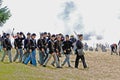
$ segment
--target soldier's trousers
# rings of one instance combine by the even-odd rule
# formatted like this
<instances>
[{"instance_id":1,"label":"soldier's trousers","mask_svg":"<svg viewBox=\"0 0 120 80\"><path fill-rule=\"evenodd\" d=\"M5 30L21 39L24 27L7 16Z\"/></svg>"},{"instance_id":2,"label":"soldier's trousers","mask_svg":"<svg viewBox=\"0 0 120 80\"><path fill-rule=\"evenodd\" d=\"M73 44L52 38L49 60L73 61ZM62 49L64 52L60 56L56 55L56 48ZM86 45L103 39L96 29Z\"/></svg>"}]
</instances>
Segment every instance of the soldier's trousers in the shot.
<instances>
[{"instance_id":1,"label":"soldier's trousers","mask_svg":"<svg viewBox=\"0 0 120 80\"><path fill-rule=\"evenodd\" d=\"M45 57L44 61L46 61L46 59L47 59L49 54L49 50L47 48L45 51Z\"/></svg>"},{"instance_id":2,"label":"soldier's trousers","mask_svg":"<svg viewBox=\"0 0 120 80\"><path fill-rule=\"evenodd\" d=\"M5 56L8 55L10 63L11 61L12 63L12 59L11 50L6 50L5 52L4 50L3 56L1 60L2 61L4 61Z\"/></svg>"},{"instance_id":3,"label":"soldier's trousers","mask_svg":"<svg viewBox=\"0 0 120 80\"><path fill-rule=\"evenodd\" d=\"M23 54L22 60L23 64L24 62L28 57L30 53L28 52L27 52Z\"/></svg>"},{"instance_id":4,"label":"soldier's trousers","mask_svg":"<svg viewBox=\"0 0 120 80\"><path fill-rule=\"evenodd\" d=\"M0 53L2 50L2 45L0 45Z\"/></svg>"},{"instance_id":5,"label":"soldier's trousers","mask_svg":"<svg viewBox=\"0 0 120 80\"><path fill-rule=\"evenodd\" d=\"M39 51L39 61L42 66L45 60L45 53L41 51Z\"/></svg>"},{"instance_id":6,"label":"soldier's trousers","mask_svg":"<svg viewBox=\"0 0 120 80\"><path fill-rule=\"evenodd\" d=\"M33 53L30 53L28 57L24 62L24 64L26 64L27 65L29 61L32 61L32 65L35 66L37 66L36 59L36 51L35 50L31 52Z\"/></svg>"},{"instance_id":7,"label":"soldier's trousers","mask_svg":"<svg viewBox=\"0 0 120 80\"><path fill-rule=\"evenodd\" d=\"M13 60L15 62L17 58L19 58L19 62L22 62L23 52L23 50L21 49L17 49L16 52L15 56Z\"/></svg>"},{"instance_id":8,"label":"soldier's trousers","mask_svg":"<svg viewBox=\"0 0 120 80\"><path fill-rule=\"evenodd\" d=\"M65 65L67 62L69 68L71 66L70 63L70 54L65 54L65 58L66 57L62 65Z\"/></svg>"},{"instance_id":9,"label":"soldier's trousers","mask_svg":"<svg viewBox=\"0 0 120 80\"><path fill-rule=\"evenodd\" d=\"M56 54L58 62L58 66L60 66L60 60L58 55ZM50 64L54 65L55 64L55 60Z\"/></svg>"},{"instance_id":10,"label":"soldier's trousers","mask_svg":"<svg viewBox=\"0 0 120 80\"><path fill-rule=\"evenodd\" d=\"M45 61L43 65L47 65L48 61L51 59L52 55L56 64L56 67L59 67L58 60L56 53L52 54L49 54L47 59Z\"/></svg>"},{"instance_id":11,"label":"soldier's trousers","mask_svg":"<svg viewBox=\"0 0 120 80\"><path fill-rule=\"evenodd\" d=\"M84 55L79 55L81 56L77 55L76 57L75 64L75 68L78 68L79 62L79 60L80 58L83 64L83 67L86 68L87 68L87 64L86 64Z\"/></svg>"}]
</instances>

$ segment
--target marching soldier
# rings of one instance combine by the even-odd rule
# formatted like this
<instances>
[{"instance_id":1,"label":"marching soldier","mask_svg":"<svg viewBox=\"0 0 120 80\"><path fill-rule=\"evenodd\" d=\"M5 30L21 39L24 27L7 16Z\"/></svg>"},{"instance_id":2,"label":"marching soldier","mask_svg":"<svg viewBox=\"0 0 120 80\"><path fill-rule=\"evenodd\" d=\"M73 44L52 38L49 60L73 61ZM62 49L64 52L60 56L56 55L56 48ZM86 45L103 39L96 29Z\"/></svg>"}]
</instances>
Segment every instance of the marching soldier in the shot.
<instances>
[{"instance_id":1,"label":"marching soldier","mask_svg":"<svg viewBox=\"0 0 120 80\"><path fill-rule=\"evenodd\" d=\"M61 49L62 43L60 34L59 36L58 34L57 39L55 42L55 52L57 56L58 60L58 64L60 65L60 58L58 57L61 57ZM54 66L55 62L56 61L54 61L50 64Z\"/></svg>"},{"instance_id":2,"label":"marching soldier","mask_svg":"<svg viewBox=\"0 0 120 80\"><path fill-rule=\"evenodd\" d=\"M19 58L19 62L22 62L23 52L23 40L25 39L25 35L21 32L18 34L17 32L18 38L15 39L14 44L16 51L16 53L13 61L15 62L19 55L20 57Z\"/></svg>"},{"instance_id":3,"label":"marching soldier","mask_svg":"<svg viewBox=\"0 0 120 80\"><path fill-rule=\"evenodd\" d=\"M50 35L48 39L48 37L47 32L44 32L43 35L43 42L45 53L45 61L47 59L48 55L48 49L47 51L48 42L50 38Z\"/></svg>"},{"instance_id":4,"label":"marching soldier","mask_svg":"<svg viewBox=\"0 0 120 80\"><path fill-rule=\"evenodd\" d=\"M30 43L31 33L27 33L27 37L24 41L24 48L23 61L21 62L25 63L24 62L29 55L30 53L30 48L29 50Z\"/></svg>"},{"instance_id":5,"label":"marching soldier","mask_svg":"<svg viewBox=\"0 0 120 80\"><path fill-rule=\"evenodd\" d=\"M58 65L58 60L57 56L55 52L55 45L54 41L56 36L54 35L52 35L50 40L48 42L48 46L49 52L48 56L43 65L43 67L47 67L46 66L48 62L51 58L53 55L54 60L56 64L56 68L61 68L59 64Z\"/></svg>"},{"instance_id":6,"label":"marching soldier","mask_svg":"<svg viewBox=\"0 0 120 80\"><path fill-rule=\"evenodd\" d=\"M67 62L68 66L68 67L72 67L70 63L70 59L71 49L73 47L72 43L69 38L69 35L66 35L66 39L63 43L63 47L62 45L63 51L64 53L66 58L65 59L62 65L63 67Z\"/></svg>"},{"instance_id":7,"label":"marching soldier","mask_svg":"<svg viewBox=\"0 0 120 80\"><path fill-rule=\"evenodd\" d=\"M45 54L46 56L45 51L46 48L44 44L43 33L40 34L40 39L38 39L37 44L38 49L39 53L39 58L38 63L39 61L40 65L44 65L43 64L45 60Z\"/></svg>"},{"instance_id":8,"label":"marching soldier","mask_svg":"<svg viewBox=\"0 0 120 80\"><path fill-rule=\"evenodd\" d=\"M3 56L1 60L3 62L6 55L8 55L10 63L11 62L12 62L11 49L12 47L11 42L9 38L10 38L10 34L6 34L6 37L3 42L3 48L4 52Z\"/></svg>"},{"instance_id":9,"label":"marching soldier","mask_svg":"<svg viewBox=\"0 0 120 80\"><path fill-rule=\"evenodd\" d=\"M36 34L34 32L31 36L29 49L30 51L30 53L26 60L25 59L24 64L26 64L27 65L30 60L33 66L37 66L36 59L36 51L37 45L36 46L36 41L35 37L36 39Z\"/></svg>"},{"instance_id":10,"label":"marching soldier","mask_svg":"<svg viewBox=\"0 0 120 80\"><path fill-rule=\"evenodd\" d=\"M75 68L78 68L79 62L79 60L80 58L83 64L84 68L87 68L87 64L86 64L83 50L83 45L82 41L83 39L83 35L82 34L78 35L79 40L76 42L76 44L77 48L76 53L77 54L75 62Z\"/></svg>"}]
</instances>

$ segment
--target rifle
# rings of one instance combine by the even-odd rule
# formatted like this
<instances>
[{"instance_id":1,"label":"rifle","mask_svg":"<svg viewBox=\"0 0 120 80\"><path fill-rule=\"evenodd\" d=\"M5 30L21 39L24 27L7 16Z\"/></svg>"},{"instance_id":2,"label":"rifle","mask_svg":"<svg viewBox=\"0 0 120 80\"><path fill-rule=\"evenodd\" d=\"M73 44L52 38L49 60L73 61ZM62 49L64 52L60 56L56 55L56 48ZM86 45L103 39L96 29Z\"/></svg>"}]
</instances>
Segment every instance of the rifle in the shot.
<instances>
[{"instance_id":1,"label":"rifle","mask_svg":"<svg viewBox=\"0 0 120 80\"><path fill-rule=\"evenodd\" d=\"M14 39L14 29L15 31L14 27L11 34Z\"/></svg>"}]
</instances>

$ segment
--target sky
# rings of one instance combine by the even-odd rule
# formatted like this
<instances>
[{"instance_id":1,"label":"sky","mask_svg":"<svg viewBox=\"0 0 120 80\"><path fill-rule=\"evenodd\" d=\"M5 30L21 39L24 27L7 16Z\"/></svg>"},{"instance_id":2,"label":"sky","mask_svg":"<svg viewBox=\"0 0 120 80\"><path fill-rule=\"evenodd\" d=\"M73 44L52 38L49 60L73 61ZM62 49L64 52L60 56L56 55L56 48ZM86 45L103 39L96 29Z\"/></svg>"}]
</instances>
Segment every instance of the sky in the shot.
<instances>
[{"instance_id":1,"label":"sky","mask_svg":"<svg viewBox=\"0 0 120 80\"><path fill-rule=\"evenodd\" d=\"M38 34L40 33L38 32L45 32L43 31L54 33L74 34L74 30L75 31L78 33L82 33L86 35L87 36L89 35L90 37L90 39L86 41L89 43L94 43L98 42L107 43L105 42L112 43L116 43L119 41L120 37L120 30L119 32L120 26L120 9L119 0L4 0L3 2L3 6L7 5L8 7L11 11L12 16L2 28L0 26L0 31L9 31L13 29L11 28L15 28L15 32L20 31L22 31L26 33L29 32L34 32ZM97 36L101 36L103 37L99 40L98 41L95 37ZM91 35L88 34L93 34Z\"/></svg>"}]
</instances>

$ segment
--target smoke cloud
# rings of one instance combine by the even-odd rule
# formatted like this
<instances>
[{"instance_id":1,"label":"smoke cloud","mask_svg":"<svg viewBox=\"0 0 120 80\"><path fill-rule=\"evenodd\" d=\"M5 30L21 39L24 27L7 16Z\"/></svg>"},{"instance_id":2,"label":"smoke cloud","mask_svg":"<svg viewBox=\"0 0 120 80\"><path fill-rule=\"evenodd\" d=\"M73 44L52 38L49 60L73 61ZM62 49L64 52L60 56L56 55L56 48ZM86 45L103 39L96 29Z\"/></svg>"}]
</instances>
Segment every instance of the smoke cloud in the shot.
<instances>
[{"instance_id":1,"label":"smoke cloud","mask_svg":"<svg viewBox=\"0 0 120 80\"><path fill-rule=\"evenodd\" d=\"M65 2L64 5L64 9L62 13L60 14L60 18L61 17L63 21L69 21L70 19L70 15L73 11L74 13L75 7L75 5L73 1L69 1L71 2Z\"/></svg>"},{"instance_id":2,"label":"smoke cloud","mask_svg":"<svg viewBox=\"0 0 120 80\"><path fill-rule=\"evenodd\" d=\"M61 14L57 17L61 17L60 18L63 22L64 23L65 31L66 34L70 34L72 32L70 26L69 25L71 17L70 15L75 11L76 7L74 2L72 1L68 1L70 2L65 2L63 6L63 9L62 13L59 13Z\"/></svg>"},{"instance_id":3,"label":"smoke cloud","mask_svg":"<svg viewBox=\"0 0 120 80\"><path fill-rule=\"evenodd\" d=\"M95 34L94 32L91 32L83 34L84 36L84 40L91 40L92 37L96 35Z\"/></svg>"},{"instance_id":4,"label":"smoke cloud","mask_svg":"<svg viewBox=\"0 0 120 80\"><path fill-rule=\"evenodd\" d=\"M103 38L103 36L101 35L96 35L96 39L98 40L102 40Z\"/></svg>"},{"instance_id":5,"label":"smoke cloud","mask_svg":"<svg viewBox=\"0 0 120 80\"><path fill-rule=\"evenodd\" d=\"M62 21L63 21L65 29L65 33L68 34L74 33L73 32L73 31L81 33L79 34L85 33L83 34L84 36L84 40L91 40L92 38L93 37L94 37L98 40L102 40L103 38L103 36L101 35L97 35L95 31L94 30L90 32L85 32L85 27L83 23L83 18L80 13L81 12L77 11L77 5L72 1L67 1L69 2L65 2L63 7L63 11L61 12L59 16ZM76 19L72 22L71 23L71 19L74 17L76 17ZM73 14L75 13L73 12L77 12L77 15L70 16Z\"/></svg>"},{"instance_id":6,"label":"smoke cloud","mask_svg":"<svg viewBox=\"0 0 120 80\"><path fill-rule=\"evenodd\" d=\"M82 30L84 30L84 26L82 20L83 22L83 20L82 16L79 16L75 23L74 22L73 28L75 31L83 33L81 32L85 32Z\"/></svg>"}]
</instances>

